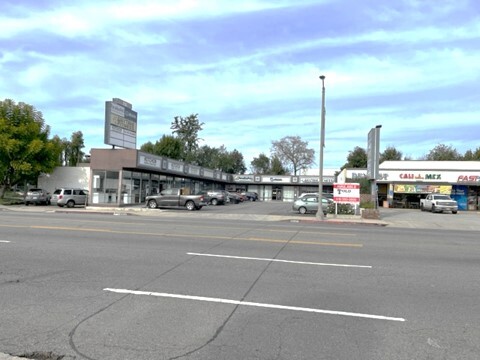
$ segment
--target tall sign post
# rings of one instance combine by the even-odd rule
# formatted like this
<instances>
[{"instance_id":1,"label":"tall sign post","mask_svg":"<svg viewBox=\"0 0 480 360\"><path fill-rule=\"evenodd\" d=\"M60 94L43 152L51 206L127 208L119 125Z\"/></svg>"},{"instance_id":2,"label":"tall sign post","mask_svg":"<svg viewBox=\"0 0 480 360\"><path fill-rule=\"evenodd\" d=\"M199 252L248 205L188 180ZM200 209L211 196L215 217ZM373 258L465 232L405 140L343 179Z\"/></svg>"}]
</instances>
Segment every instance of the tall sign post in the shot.
<instances>
[{"instance_id":1,"label":"tall sign post","mask_svg":"<svg viewBox=\"0 0 480 360\"><path fill-rule=\"evenodd\" d=\"M319 220L324 220L323 205L322 198L323 200L323 149L325 145L325 89L324 82L326 76L322 75L319 77L322 81L322 100L321 117L320 140L320 144L319 167L319 188L318 209L315 217Z\"/></svg>"},{"instance_id":2,"label":"tall sign post","mask_svg":"<svg viewBox=\"0 0 480 360\"><path fill-rule=\"evenodd\" d=\"M367 155L367 177L371 182L371 200L375 205L375 209L379 208L378 207L378 196L377 185L376 181L379 176L379 159L380 135L380 131L381 125L377 125L376 127L371 129L368 134Z\"/></svg>"}]
</instances>

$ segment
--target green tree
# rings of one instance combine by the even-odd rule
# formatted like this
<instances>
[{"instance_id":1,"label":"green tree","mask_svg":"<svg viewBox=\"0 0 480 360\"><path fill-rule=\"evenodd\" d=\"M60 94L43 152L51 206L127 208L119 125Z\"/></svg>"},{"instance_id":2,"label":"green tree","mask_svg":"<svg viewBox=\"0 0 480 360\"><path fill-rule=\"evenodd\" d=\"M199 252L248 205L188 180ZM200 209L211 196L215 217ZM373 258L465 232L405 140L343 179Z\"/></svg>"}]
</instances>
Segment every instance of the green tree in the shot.
<instances>
[{"instance_id":1,"label":"green tree","mask_svg":"<svg viewBox=\"0 0 480 360\"><path fill-rule=\"evenodd\" d=\"M226 150L224 146L220 147L219 162L219 169L224 172L234 174L245 174L246 168L244 162L243 155L235 149L230 152Z\"/></svg>"},{"instance_id":2,"label":"green tree","mask_svg":"<svg viewBox=\"0 0 480 360\"><path fill-rule=\"evenodd\" d=\"M77 166L79 162L83 162L85 153L81 150L85 147L84 143L83 134L81 131L79 131L72 133L70 142L69 143L69 147L68 166Z\"/></svg>"},{"instance_id":3,"label":"green tree","mask_svg":"<svg viewBox=\"0 0 480 360\"><path fill-rule=\"evenodd\" d=\"M272 155L277 157L282 163L284 168L291 170L295 176L300 170L307 169L314 163L314 159L315 151L307 147L309 142L304 141L303 142L299 136L287 136L277 141L272 141L272 146L271 151Z\"/></svg>"},{"instance_id":4,"label":"green tree","mask_svg":"<svg viewBox=\"0 0 480 360\"><path fill-rule=\"evenodd\" d=\"M140 148L141 151L160 156L162 156L177 160L181 160L183 157L183 145L182 141L178 138L171 135L163 135L161 139L154 144L150 141L142 145Z\"/></svg>"},{"instance_id":5,"label":"green tree","mask_svg":"<svg viewBox=\"0 0 480 360\"><path fill-rule=\"evenodd\" d=\"M262 152L259 156L253 159L250 164L252 173L257 174L268 174L270 170L270 158L268 157L263 153Z\"/></svg>"},{"instance_id":6,"label":"green tree","mask_svg":"<svg viewBox=\"0 0 480 360\"><path fill-rule=\"evenodd\" d=\"M402 158L403 154L394 147L392 146L388 146L380 155L380 163L384 161L397 161L402 160Z\"/></svg>"},{"instance_id":7,"label":"green tree","mask_svg":"<svg viewBox=\"0 0 480 360\"><path fill-rule=\"evenodd\" d=\"M57 141L48 140L50 130L49 126L45 124L42 113L38 111L32 106L21 102L17 104L12 100L7 99L0 102L0 143L0 198L3 198L7 188L20 183L26 180L36 180L40 173L49 173L58 165L58 161L61 150L58 145Z\"/></svg>"},{"instance_id":8,"label":"green tree","mask_svg":"<svg viewBox=\"0 0 480 360\"><path fill-rule=\"evenodd\" d=\"M195 163L200 166L211 169L220 169L220 149L211 147L207 145L203 145L205 146L200 147L196 153L195 159Z\"/></svg>"},{"instance_id":9,"label":"green tree","mask_svg":"<svg viewBox=\"0 0 480 360\"><path fill-rule=\"evenodd\" d=\"M475 151L469 150L466 151L463 157L463 160L468 161L480 161L480 147L478 147Z\"/></svg>"},{"instance_id":10,"label":"green tree","mask_svg":"<svg viewBox=\"0 0 480 360\"><path fill-rule=\"evenodd\" d=\"M195 153L198 148L198 143L201 138L199 138L198 134L203 128L204 123L200 123L198 118L198 114L192 114L185 118L180 116L176 116L171 124L171 128L173 132L181 141L183 145L184 149L183 160L188 162L192 162L194 158Z\"/></svg>"},{"instance_id":11,"label":"green tree","mask_svg":"<svg viewBox=\"0 0 480 360\"><path fill-rule=\"evenodd\" d=\"M289 173L288 169L285 168L282 162L277 156L273 156L271 160L271 165L268 173L274 175L285 175L289 174Z\"/></svg>"},{"instance_id":12,"label":"green tree","mask_svg":"<svg viewBox=\"0 0 480 360\"><path fill-rule=\"evenodd\" d=\"M365 149L361 147L357 146L353 150L349 152L349 154L347 158L347 162L342 168L342 169L347 168L366 168L367 166L367 154Z\"/></svg>"},{"instance_id":13,"label":"green tree","mask_svg":"<svg viewBox=\"0 0 480 360\"><path fill-rule=\"evenodd\" d=\"M458 153L458 151L451 146L448 146L444 144L439 144L435 147L426 155L425 160L436 161L451 161L462 160L462 156Z\"/></svg>"}]
</instances>

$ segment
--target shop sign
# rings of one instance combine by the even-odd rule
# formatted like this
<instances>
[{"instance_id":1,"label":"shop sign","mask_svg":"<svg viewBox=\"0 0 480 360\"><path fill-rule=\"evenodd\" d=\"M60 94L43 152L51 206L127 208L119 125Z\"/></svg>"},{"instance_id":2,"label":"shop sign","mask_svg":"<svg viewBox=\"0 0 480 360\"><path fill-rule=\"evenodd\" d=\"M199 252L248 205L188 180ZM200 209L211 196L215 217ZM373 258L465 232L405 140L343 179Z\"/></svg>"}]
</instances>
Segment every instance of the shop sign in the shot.
<instances>
[{"instance_id":1,"label":"shop sign","mask_svg":"<svg viewBox=\"0 0 480 360\"><path fill-rule=\"evenodd\" d=\"M182 172L183 170L183 164L174 163L169 161L168 164L168 169L173 171Z\"/></svg>"},{"instance_id":2,"label":"shop sign","mask_svg":"<svg viewBox=\"0 0 480 360\"><path fill-rule=\"evenodd\" d=\"M426 174L416 173L418 174L410 173L403 173L405 174L400 174L400 179L419 180L442 180L442 175L440 174Z\"/></svg>"},{"instance_id":3,"label":"shop sign","mask_svg":"<svg viewBox=\"0 0 480 360\"><path fill-rule=\"evenodd\" d=\"M452 190L452 185L425 185L421 184L417 185L413 184L394 184L394 193L419 194L433 193L444 194L450 194Z\"/></svg>"},{"instance_id":4,"label":"shop sign","mask_svg":"<svg viewBox=\"0 0 480 360\"><path fill-rule=\"evenodd\" d=\"M462 175L458 176L457 182L461 183L462 182L480 182L480 176L476 175Z\"/></svg>"},{"instance_id":5,"label":"shop sign","mask_svg":"<svg viewBox=\"0 0 480 360\"><path fill-rule=\"evenodd\" d=\"M333 183L333 200L338 203L347 203L360 204L360 183Z\"/></svg>"},{"instance_id":6,"label":"shop sign","mask_svg":"<svg viewBox=\"0 0 480 360\"><path fill-rule=\"evenodd\" d=\"M290 183L291 176L263 176L262 178L262 182L271 183Z\"/></svg>"},{"instance_id":7,"label":"shop sign","mask_svg":"<svg viewBox=\"0 0 480 360\"><path fill-rule=\"evenodd\" d=\"M160 168L161 166L161 159L159 159L147 156L141 155L139 157L139 165L142 165L156 168Z\"/></svg>"},{"instance_id":8,"label":"shop sign","mask_svg":"<svg viewBox=\"0 0 480 360\"><path fill-rule=\"evenodd\" d=\"M252 175L235 175L234 177L234 181L245 182L253 182L254 180L254 176Z\"/></svg>"}]
</instances>

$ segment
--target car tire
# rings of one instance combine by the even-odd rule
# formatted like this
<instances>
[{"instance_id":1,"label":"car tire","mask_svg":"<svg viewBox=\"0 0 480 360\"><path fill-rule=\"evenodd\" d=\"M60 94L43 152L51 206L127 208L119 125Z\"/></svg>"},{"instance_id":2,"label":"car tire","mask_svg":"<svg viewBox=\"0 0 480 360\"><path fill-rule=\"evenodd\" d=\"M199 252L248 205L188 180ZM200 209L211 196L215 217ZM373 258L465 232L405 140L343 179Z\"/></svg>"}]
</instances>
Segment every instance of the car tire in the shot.
<instances>
[{"instance_id":1,"label":"car tire","mask_svg":"<svg viewBox=\"0 0 480 360\"><path fill-rule=\"evenodd\" d=\"M420 204L420 209L422 212L425 211L423 204Z\"/></svg>"},{"instance_id":2,"label":"car tire","mask_svg":"<svg viewBox=\"0 0 480 360\"><path fill-rule=\"evenodd\" d=\"M433 213L435 213L436 212L435 207L436 206L432 204L431 211Z\"/></svg>"},{"instance_id":3,"label":"car tire","mask_svg":"<svg viewBox=\"0 0 480 360\"><path fill-rule=\"evenodd\" d=\"M212 198L214 199L211 199L211 205L215 206L218 205L218 200L216 198Z\"/></svg>"},{"instance_id":4,"label":"car tire","mask_svg":"<svg viewBox=\"0 0 480 360\"><path fill-rule=\"evenodd\" d=\"M187 201L187 203L185 205L186 209L190 211L192 211L196 209L195 203L192 201Z\"/></svg>"},{"instance_id":5,"label":"car tire","mask_svg":"<svg viewBox=\"0 0 480 360\"><path fill-rule=\"evenodd\" d=\"M73 200L69 200L66 204L67 207L69 208L73 208L75 206L75 202Z\"/></svg>"},{"instance_id":6,"label":"car tire","mask_svg":"<svg viewBox=\"0 0 480 360\"><path fill-rule=\"evenodd\" d=\"M148 201L147 206L148 208L153 209L157 208L157 204L156 200L152 199Z\"/></svg>"},{"instance_id":7,"label":"car tire","mask_svg":"<svg viewBox=\"0 0 480 360\"><path fill-rule=\"evenodd\" d=\"M299 211L300 214L306 214L307 210L305 207L300 207L298 211Z\"/></svg>"},{"instance_id":8,"label":"car tire","mask_svg":"<svg viewBox=\"0 0 480 360\"><path fill-rule=\"evenodd\" d=\"M452 214L457 214L457 211L452 211Z\"/></svg>"}]
</instances>

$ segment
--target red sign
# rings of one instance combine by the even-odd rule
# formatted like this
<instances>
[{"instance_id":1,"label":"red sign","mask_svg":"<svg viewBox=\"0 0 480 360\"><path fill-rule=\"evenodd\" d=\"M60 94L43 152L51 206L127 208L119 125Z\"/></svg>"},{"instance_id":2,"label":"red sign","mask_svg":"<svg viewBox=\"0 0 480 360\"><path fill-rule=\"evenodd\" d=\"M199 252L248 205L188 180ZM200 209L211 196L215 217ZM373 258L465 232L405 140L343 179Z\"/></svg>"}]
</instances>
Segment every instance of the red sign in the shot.
<instances>
[{"instance_id":1,"label":"red sign","mask_svg":"<svg viewBox=\"0 0 480 360\"><path fill-rule=\"evenodd\" d=\"M335 183L333 186L333 200L338 203L360 203L360 183Z\"/></svg>"}]
</instances>

